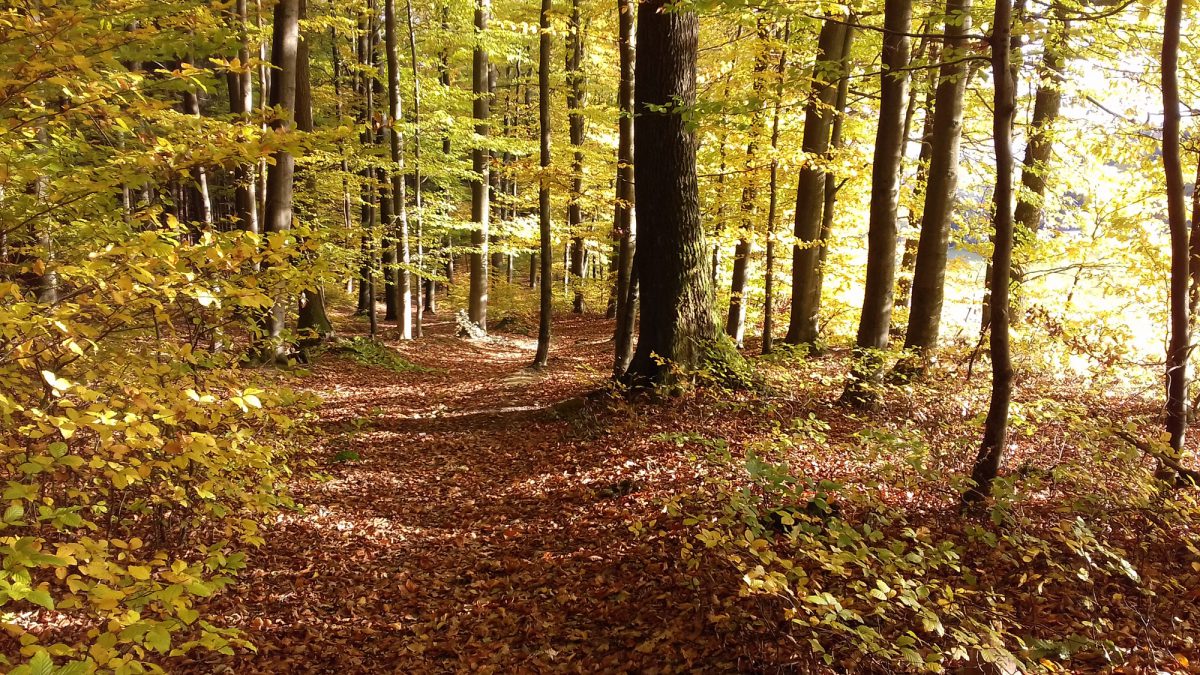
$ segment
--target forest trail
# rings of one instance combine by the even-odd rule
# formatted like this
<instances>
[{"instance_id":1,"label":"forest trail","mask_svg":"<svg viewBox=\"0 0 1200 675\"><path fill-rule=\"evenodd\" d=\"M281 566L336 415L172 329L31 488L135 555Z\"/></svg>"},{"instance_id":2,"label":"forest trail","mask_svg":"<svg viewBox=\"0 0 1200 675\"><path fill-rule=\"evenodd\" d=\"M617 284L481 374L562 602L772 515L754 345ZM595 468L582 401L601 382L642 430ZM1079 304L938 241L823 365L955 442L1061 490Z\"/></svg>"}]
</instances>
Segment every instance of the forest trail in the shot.
<instances>
[{"instance_id":1,"label":"forest trail","mask_svg":"<svg viewBox=\"0 0 1200 675\"><path fill-rule=\"evenodd\" d=\"M399 373L333 356L321 358L300 385L321 393L320 429L310 456L318 466L298 469L292 490L303 511L283 513L253 557L237 591L218 598L213 610L247 632L260 651L230 658L207 654L186 667L198 671L361 672L395 668L397 672L627 671L656 666L684 670L708 651L698 638L708 622L684 576L665 573L679 565L679 552L630 534L630 523L659 515L651 485L674 478L677 469L613 441L590 414L559 417L550 406L598 386L603 381L611 347L609 323L593 317L556 319L554 351L546 373L527 372L535 341L506 335L473 342L452 336L453 323L438 315L422 340L407 345L388 341L422 370ZM332 458L352 451L359 459L339 462Z\"/></svg>"}]
</instances>

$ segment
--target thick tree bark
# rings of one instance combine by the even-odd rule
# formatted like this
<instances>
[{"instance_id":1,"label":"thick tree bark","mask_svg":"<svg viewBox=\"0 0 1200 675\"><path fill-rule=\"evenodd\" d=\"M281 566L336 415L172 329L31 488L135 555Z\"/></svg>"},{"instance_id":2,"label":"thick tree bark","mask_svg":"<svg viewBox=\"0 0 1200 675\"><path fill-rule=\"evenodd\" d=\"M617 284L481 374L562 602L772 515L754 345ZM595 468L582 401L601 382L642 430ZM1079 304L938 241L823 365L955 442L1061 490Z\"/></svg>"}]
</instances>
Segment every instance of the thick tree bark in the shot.
<instances>
[{"instance_id":1,"label":"thick tree bark","mask_svg":"<svg viewBox=\"0 0 1200 675\"><path fill-rule=\"evenodd\" d=\"M1184 447L1187 422L1186 412L1190 331L1188 292L1189 274L1189 233L1186 220L1185 194L1180 155L1180 105L1178 79L1179 48L1183 0L1166 0L1162 54L1162 95L1164 115L1162 157L1165 174L1171 248L1169 341L1166 363L1166 426L1172 449L1178 452Z\"/></svg>"},{"instance_id":2,"label":"thick tree bark","mask_svg":"<svg viewBox=\"0 0 1200 675\"><path fill-rule=\"evenodd\" d=\"M639 70L635 81L635 201L639 222L639 241L634 263L643 290L638 346L623 379L637 385L671 381L673 368L691 369L701 361L704 343L716 338L711 285L705 267L707 248L700 219L696 163L696 139L683 114L695 102L698 17L691 11L663 11L665 0L648 0L638 9L636 58Z\"/></svg>"},{"instance_id":3,"label":"thick tree bark","mask_svg":"<svg viewBox=\"0 0 1200 675\"><path fill-rule=\"evenodd\" d=\"M761 349L763 354L770 354L774 346L775 249L775 236L778 205L778 170L779 166L777 153L780 131L779 126L783 95L784 75L786 71L788 46L790 39L790 23L785 23L783 41L776 69L775 97L772 116L771 145L771 155L768 192L767 238L765 254L764 317Z\"/></svg>"},{"instance_id":4,"label":"thick tree bark","mask_svg":"<svg viewBox=\"0 0 1200 675\"><path fill-rule=\"evenodd\" d=\"M298 61L300 0L282 0L275 6L271 59L271 63L275 70L271 80L270 105L279 109L279 114L270 123L276 132L286 132L293 128L296 105L297 65ZM269 233L282 233L290 229L293 215L293 183L295 164L294 156L288 150L280 150L275 153L267 175L266 206L264 213L264 232ZM263 337L274 342L259 350L259 359L264 362L286 359L286 350L277 342L286 327L287 304L283 298L276 298L265 319Z\"/></svg>"},{"instance_id":5,"label":"thick tree bark","mask_svg":"<svg viewBox=\"0 0 1200 675\"><path fill-rule=\"evenodd\" d=\"M991 399L984 427L983 439L972 472L973 486L962 496L965 504L981 501L990 495L1006 442L1013 373L1010 349L1009 321L1010 305L1009 280L1014 242L1013 221L1013 179L1014 161L1011 136L1015 107L1015 72L1011 66L1012 0L998 0L993 21L992 52L992 71L995 88L993 132L995 145L997 181L994 193L994 245L992 259L992 286L990 346L992 365L992 384Z\"/></svg>"},{"instance_id":6,"label":"thick tree bark","mask_svg":"<svg viewBox=\"0 0 1200 675\"><path fill-rule=\"evenodd\" d=\"M473 112L477 145L472 152L472 166L474 174L471 181L472 203L472 217L475 227L472 231L472 251L470 257L469 319L486 332L488 295L489 187L489 150L483 145L488 135L489 100L488 93L489 66L487 53L482 43L484 32L487 28L490 0L477 0L475 11L475 45L473 54L472 89L474 97Z\"/></svg>"},{"instance_id":7,"label":"thick tree bark","mask_svg":"<svg viewBox=\"0 0 1200 675\"><path fill-rule=\"evenodd\" d=\"M880 119L877 130L873 167L868 239L868 254L863 304L854 353L855 361L842 398L844 402L855 405L873 405L878 399L876 384L882 380L882 360L880 352L887 348L894 291L897 241L897 213L901 163L904 144L903 121L908 93L909 40L907 36L911 21L912 0L885 0L884 29L881 81Z\"/></svg>"},{"instance_id":8,"label":"thick tree bark","mask_svg":"<svg viewBox=\"0 0 1200 675\"><path fill-rule=\"evenodd\" d=\"M613 283L614 315L617 321L614 335L615 351L615 369L623 370L632 354L632 308L627 305L635 242L633 199L633 90L634 62L633 31L635 4L632 0L617 0L618 25L619 79L617 96L619 109L617 167L615 182L615 202L613 235L616 245L615 278Z\"/></svg>"},{"instance_id":9,"label":"thick tree bark","mask_svg":"<svg viewBox=\"0 0 1200 675\"><path fill-rule=\"evenodd\" d=\"M793 246L792 300L788 332L785 341L790 344L815 344L819 335L819 293L815 293L826 173L823 163L827 158L830 136L831 112L838 88L833 65L842 61L847 28L844 14L836 14L825 21L818 38L818 59L813 68L813 85L806 108L802 147L808 159L799 171L794 233L797 241Z\"/></svg>"},{"instance_id":10,"label":"thick tree bark","mask_svg":"<svg viewBox=\"0 0 1200 675\"><path fill-rule=\"evenodd\" d=\"M539 325L537 349L533 363L534 367L544 367L547 363L551 340L553 296L552 264L553 260L552 221L549 184L550 178L548 174L551 163L550 92L550 53L551 49L550 16L552 9L552 0L541 0L539 26L538 97L539 141L539 186L538 193L539 215L539 243L541 270L539 301Z\"/></svg>"},{"instance_id":11,"label":"thick tree bark","mask_svg":"<svg viewBox=\"0 0 1200 675\"><path fill-rule=\"evenodd\" d=\"M911 307L904 348L915 352L915 358L906 361L903 370L908 374L923 373L937 347L943 303L947 252L958 179L959 151L963 120L963 102L967 81L966 62L962 60L968 45L966 35L971 29L971 0L948 0L946 10L945 46L936 95L920 237L913 276Z\"/></svg>"},{"instance_id":12,"label":"thick tree bark","mask_svg":"<svg viewBox=\"0 0 1200 675\"><path fill-rule=\"evenodd\" d=\"M406 196L405 165L403 149L404 138L399 128L403 121L399 81L399 44L395 0L385 0L385 36L389 107L389 137L390 157L392 164L390 172L393 217L395 218L396 247L395 255L397 267L395 301L400 338L405 340L412 339L412 310L409 237Z\"/></svg>"}]
</instances>

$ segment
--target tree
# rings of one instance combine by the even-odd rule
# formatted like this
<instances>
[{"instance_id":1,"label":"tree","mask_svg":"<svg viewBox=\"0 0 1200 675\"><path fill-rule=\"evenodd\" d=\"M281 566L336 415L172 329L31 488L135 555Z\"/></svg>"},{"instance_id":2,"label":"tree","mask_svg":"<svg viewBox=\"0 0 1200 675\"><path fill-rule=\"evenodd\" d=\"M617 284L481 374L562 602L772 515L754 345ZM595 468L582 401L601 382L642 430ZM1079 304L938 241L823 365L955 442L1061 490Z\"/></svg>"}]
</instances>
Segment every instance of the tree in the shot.
<instances>
[{"instance_id":1,"label":"tree","mask_svg":"<svg viewBox=\"0 0 1200 675\"><path fill-rule=\"evenodd\" d=\"M550 14L552 10L552 0L542 0L539 18L539 47L538 78L539 160L540 170L538 175L539 243L541 270L539 301L539 325L537 349L533 363L534 367L544 367L547 363L550 347L553 304L553 283L552 274L553 248L551 224L552 220L548 171L551 164L550 89Z\"/></svg>"},{"instance_id":2,"label":"tree","mask_svg":"<svg viewBox=\"0 0 1200 675\"><path fill-rule=\"evenodd\" d=\"M324 287L317 279L309 279L307 287L301 293L297 327L301 336L300 349L307 355L307 350L321 343L333 334L333 327L326 310ZM314 130L310 59L310 51L308 40L301 34L297 49L296 111L295 118L297 131L311 134ZM310 193L316 191L316 176L310 167L304 171L306 176L305 187ZM307 18L307 0L300 0L299 17L301 21ZM315 222L315 214L308 219Z\"/></svg>"},{"instance_id":3,"label":"tree","mask_svg":"<svg viewBox=\"0 0 1200 675\"><path fill-rule=\"evenodd\" d=\"M847 30L845 14L832 14L823 22L817 45L818 59L813 67L813 84L805 110L803 149L807 160L799 171L794 232L797 241L793 246L792 300L788 332L785 340L790 344L815 344L819 334L818 316L820 297L817 284L818 264L826 171L822 164L827 158L830 136L831 113L838 88L836 74L840 69Z\"/></svg>"},{"instance_id":4,"label":"tree","mask_svg":"<svg viewBox=\"0 0 1200 675\"><path fill-rule=\"evenodd\" d=\"M275 7L271 59L275 72L271 80L270 104L279 111L270 124L276 132L290 131L294 126L298 61L300 0L281 0ZM264 231L270 234L284 233L291 228L293 213L293 182L296 160L288 149L280 149L274 153L267 177L266 206L264 213ZM286 359L286 350L279 340L286 327L286 303L277 297L265 320L263 335L268 341L259 351L258 359L262 361L282 361Z\"/></svg>"},{"instance_id":5,"label":"tree","mask_svg":"<svg viewBox=\"0 0 1200 675\"><path fill-rule=\"evenodd\" d=\"M994 244L991 265L992 296L991 300L990 343L992 366L992 383L990 403L984 426L983 439L972 470L972 486L963 495L964 505L976 502L989 497L1007 439L1007 428L1012 391L1012 366L1009 329L1010 295L1009 281L1013 250L1013 179L1014 161L1011 136L1015 105L1015 74L1011 67L1012 0L999 0L996 4L991 42L994 89L994 109L993 132L995 148L997 177L994 193ZM1184 274L1186 278L1186 256Z\"/></svg>"},{"instance_id":6,"label":"tree","mask_svg":"<svg viewBox=\"0 0 1200 675\"><path fill-rule=\"evenodd\" d=\"M877 129L872 176L866 278L861 316L857 333L853 367L842 398L844 402L860 406L873 404L879 399L875 386L882 378L882 350L887 349L893 300L897 241L897 213L902 152L905 144L903 124L908 92L908 72L909 39L912 5L911 0L886 0L885 4L881 83L880 117Z\"/></svg>"},{"instance_id":7,"label":"tree","mask_svg":"<svg viewBox=\"0 0 1200 675\"><path fill-rule=\"evenodd\" d=\"M618 376L627 369L632 353L638 291L637 279L633 272L635 240L633 164L634 104L633 88L634 76L634 55L633 34L636 6L631 0L617 0L618 20L619 81L617 94L619 111L617 164L613 234L617 241L617 255L614 291L616 326L614 336L615 350L614 373Z\"/></svg>"},{"instance_id":8,"label":"tree","mask_svg":"<svg viewBox=\"0 0 1200 675\"><path fill-rule=\"evenodd\" d=\"M575 284L572 312L577 314L584 313L583 279L584 275L585 240L582 234L583 161L584 123L583 108L586 94L582 66L584 47L580 0L572 0L572 9L567 33L566 62L567 102L570 142L574 152L571 170L571 190L568 206L568 231L571 236L570 274Z\"/></svg>"},{"instance_id":9,"label":"tree","mask_svg":"<svg viewBox=\"0 0 1200 675\"><path fill-rule=\"evenodd\" d=\"M909 375L923 372L937 344L943 305L946 265L951 222L958 182L959 149L963 122L963 100L967 85L966 36L971 27L971 0L948 0L942 57L934 106L920 235L913 274L911 306L904 347L916 355L898 367Z\"/></svg>"},{"instance_id":10,"label":"tree","mask_svg":"<svg viewBox=\"0 0 1200 675\"><path fill-rule=\"evenodd\" d=\"M790 38L790 20L783 27L783 40L776 68L775 97L773 108L770 143L771 153L768 187L767 237L765 255L764 304L764 317L761 348L763 354L769 354L773 349L775 278L775 234L778 204L778 177L779 163L777 152L779 143L781 110L783 97L784 77L787 64L787 51Z\"/></svg>"},{"instance_id":11,"label":"tree","mask_svg":"<svg viewBox=\"0 0 1200 675\"><path fill-rule=\"evenodd\" d=\"M1172 450L1178 452L1183 448L1186 434L1187 410L1188 357L1190 350L1189 287L1189 238L1180 152L1180 101L1178 79L1179 48L1183 0L1167 0L1164 17L1164 34L1161 57L1162 75L1162 97L1164 113L1162 160L1165 174L1171 258L1170 273L1170 320L1166 366L1166 426Z\"/></svg>"},{"instance_id":12,"label":"tree","mask_svg":"<svg viewBox=\"0 0 1200 675\"><path fill-rule=\"evenodd\" d=\"M759 102L753 107L749 123L749 136L746 147L745 178L741 202L742 221L739 230L739 237L735 248L731 287L731 294L725 330L739 348L743 345L746 315L748 270L752 248L752 238L757 212L757 191L754 161L764 116L763 103ZM764 100L765 76L770 64L767 42L770 37L766 18L760 15L756 32L758 52L755 59L752 76L752 88L755 101Z\"/></svg>"},{"instance_id":13,"label":"tree","mask_svg":"<svg viewBox=\"0 0 1200 675\"><path fill-rule=\"evenodd\" d=\"M684 115L696 96L696 65L699 21L693 12L666 6L665 0L648 0L638 8L637 27L634 148L635 206L639 221L639 236L634 265L641 285L641 313L638 345L622 380L638 385L671 381L671 367L691 368L701 361L704 344L716 337L711 284L705 264L707 249L700 219L696 159L696 139Z\"/></svg>"},{"instance_id":14,"label":"tree","mask_svg":"<svg viewBox=\"0 0 1200 675\"><path fill-rule=\"evenodd\" d=\"M471 207L472 219L476 226L471 235L472 249L470 260L470 290L468 318L486 332L487 324L488 280L489 198L489 153L485 145L489 130L489 98L488 91L489 69L488 54L483 43L490 10L490 0L477 0L475 11L475 40L472 71L473 115L475 122L476 144L472 151Z\"/></svg>"},{"instance_id":15,"label":"tree","mask_svg":"<svg viewBox=\"0 0 1200 675\"><path fill-rule=\"evenodd\" d=\"M395 5L395 0L385 0L385 40L388 86L389 127L388 133L391 164L390 174L392 206L392 213L396 223L392 229L397 233L395 257L397 264L396 298L395 302L401 339L412 339L412 308L409 266L410 258L403 145L403 136L398 126L403 122L399 80L399 43Z\"/></svg>"}]
</instances>

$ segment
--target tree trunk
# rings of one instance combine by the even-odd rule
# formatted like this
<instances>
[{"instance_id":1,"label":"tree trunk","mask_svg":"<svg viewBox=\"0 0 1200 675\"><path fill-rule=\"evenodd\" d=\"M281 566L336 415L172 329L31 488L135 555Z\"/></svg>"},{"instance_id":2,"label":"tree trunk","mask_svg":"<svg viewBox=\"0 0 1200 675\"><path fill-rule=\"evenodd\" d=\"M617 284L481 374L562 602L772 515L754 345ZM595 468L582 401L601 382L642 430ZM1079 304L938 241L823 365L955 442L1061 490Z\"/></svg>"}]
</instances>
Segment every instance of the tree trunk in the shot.
<instances>
[{"instance_id":1,"label":"tree trunk","mask_svg":"<svg viewBox=\"0 0 1200 675\"><path fill-rule=\"evenodd\" d=\"M423 180L421 162L420 111L421 95L418 61L412 5L412 0L407 0L406 5L410 54L410 63L413 80L413 124L415 215L415 233L417 248L416 314L413 335L420 338L423 334L423 324L425 304L421 300L421 276L424 266L423 215Z\"/></svg>"},{"instance_id":2,"label":"tree trunk","mask_svg":"<svg viewBox=\"0 0 1200 675\"><path fill-rule=\"evenodd\" d=\"M1162 54L1162 82L1164 114L1162 158L1165 174L1171 247L1169 343L1166 364L1166 429L1170 436L1171 448L1177 452L1184 447L1187 421L1186 414L1190 329L1188 295L1189 263L1189 234L1186 221L1185 194L1180 155L1180 103L1177 77L1183 0L1166 0Z\"/></svg>"},{"instance_id":3,"label":"tree trunk","mask_svg":"<svg viewBox=\"0 0 1200 675\"><path fill-rule=\"evenodd\" d=\"M984 428L983 439L972 472L973 486L962 496L965 504L981 501L990 495L1005 445L1012 386L1012 368L1009 338L1009 282L1013 248L1013 175L1014 163L1011 134L1015 107L1015 72L1011 66L1012 0L998 0L993 21L992 54L992 71L995 88L993 130L997 163L997 184L993 195L994 209L994 245L992 259L992 285L990 346L992 365L992 383L991 400Z\"/></svg>"},{"instance_id":4,"label":"tree trunk","mask_svg":"<svg viewBox=\"0 0 1200 675\"><path fill-rule=\"evenodd\" d=\"M488 293L489 184L489 153L486 147L479 145L472 150L473 177L471 181L472 201L472 217L475 227L472 231L472 251L470 257L469 319L486 332ZM489 112L488 88L489 70L488 55L482 43L487 28L490 0L477 0L474 23L476 44L473 51L472 88L474 97L473 112L477 142L483 143L488 136L489 126L488 122Z\"/></svg>"},{"instance_id":5,"label":"tree trunk","mask_svg":"<svg viewBox=\"0 0 1200 675\"><path fill-rule=\"evenodd\" d=\"M390 170L392 209L395 220L396 246L395 256L397 266L395 303L401 340L412 339L412 313L409 236L406 197L405 165L403 149L404 137L398 127L403 121L399 82L399 42L395 4L395 0L385 0L385 36L389 108L389 135L390 157L392 165Z\"/></svg>"},{"instance_id":6,"label":"tree trunk","mask_svg":"<svg viewBox=\"0 0 1200 675\"><path fill-rule=\"evenodd\" d=\"M819 337L819 294L814 293L816 281L826 173L823 163L828 156L832 107L839 87L829 75L832 71L831 64L843 61L842 50L846 42L845 14L836 14L825 21L818 38L818 60L813 67L813 85L806 108L802 149L808 159L799 171L794 231L796 242L793 247L792 300L788 332L785 339L786 343L814 345Z\"/></svg>"},{"instance_id":7,"label":"tree trunk","mask_svg":"<svg viewBox=\"0 0 1200 675\"><path fill-rule=\"evenodd\" d=\"M904 145L903 122L908 93L907 71L912 3L908 0L885 0L883 51L882 58L880 118L877 130L873 169L868 238L868 254L863 306L856 340L855 361L842 398L847 403L855 405L872 405L878 401L877 383L881 381L883 360L880 352L887 348L894 291L897 241L897 214L901 164Z\"/></svg>"},{"instance_id":8,"label":"tree trunk","mask_svg":"<svg viewBox=\"0 0 1200 675\"><path fill-rule=\"evenodd\" d=\"M753 164L763 121L763 105L760 101L751 113L749 136L747 141L744 183L741 201L742 222L739 231L739 240L735 247L731 285L730 304L728 310L725 331L740 349L744 342L746 310L746 296L749 261L752 250L753 233L757 214L757 175ZM765 83L764 76L770 64L766 43L769 37L766 18L759 16L757 30L759 50L753 69L752 88L756 100L764 100Z\"/></svg>"},{"instance_id":9,"label":"tree trunk","mask_svg":"<svg viewBox=\"0 0 1200 675\"><path fill-rule=\"evenodd\" d=\"M618 337L626 323L627 308L625 303L627 299L632 268L635 239L633 212L633 80L634 72L633 29L635 5L631 0L617 0L618 26L619 78L617 100L619 110L617 164L615 183L615 203L613 235L617 248L613 296L615 301L614 314L617 324L614 340L618 349L615 360L627 363L631 353L632 340Z\"/></svg>"},{"instance_id":10,"label":"tree trunk","mask_svg":"<svg viewBox=\"0 0 1200 675\"><path fill-rule=\"evenodd\" d=\"M778 164L777 151L780 131L779 126L783 95L784 75L786 71L788 44L790 40L790 21L785 23L783 41L776 70L776 85L774 106L772 115L771 148L766 247L765 258L764 317L762 340L762 354L769 354L773 350L774 306L775 231L778 206Z\"/></svg>"},{"instance_id":11,"label":"tree trunk","mask_svg":"<svg viewBox=\"0 0 1200 675\"><path fill-rule=\"evenodd\" d=\"M295 114L299 36L299 0L280 0L275 8L271 60L274 71L271 81L270 104L280 110L282 116L271 121L272 128L278 133L286 132L293 126ZM274 161L268 170L264 227L266 233L282 233L290 229L293 215L293 183L295 160L289 151L282 149L274 152ZM286 327L287 304L283 298L276 298L265 319L264 337L271 342L259 350L259 359L264 362L281 361L286 358L286 351L278 341Z\"/></svg>"},{"instance_id":12,"label":"tree trunk","mask_svg":"<svg viewBox=\"0 0 1200 675\"><path fill-rule=\"evenodd\" d=\"M934 107L932 131L920 236L918 245L912 285L911 308L904 347L915 352L915 357L901 366L907 375L924 373L937 346L943 304L947 253L958 179L959 151L963 120L963 103L967 82L967 70L964 58L968 44L966 36L971 27L971 0L948 0L946 10L945 45Z\"/></svg>"},{"instance_id":13,"label":"tree trunk","mask_svg":"<svg viewBox=\"0 0 1200 675\"><path fill-rule=\"evenodd\" d=\"M572 311L578 315L584 312L583 280L584 276L584 238L581 231L582 222L583 161L584 123L583 108L585 101L584 75L582 70L583 48L583 30L579 0L572 0L572 8L567 36L566 52L567 56L566 64L567 104L570 142L574 152L571 170L571 191L568 204L568 231L573 239L571 262L571 272L575 284Z\"/></svg>"},{"instance_id":14,"label":"tree trunk","mask_svg":"<svg viewBox=\"0 0 1200 675\"><path fill-rule=\"evenodd\" d=\"M696 168L696 139L683 114L695 103L698 18L693 11L664 11L665 0L647 0L638 8L636 58L639 72L635 80L635 205L639 220L639 242L634 261L643 295L638 346L623 379L630 384L669 383L674 368L690 369L700 364L704 344L716 337L711 284L705 266L707 248L701 223Z\"/></svg>"},{"instance_id":15,"label":"tree trunk","mask_svg":"<svg viewBox=\"0 0 1200 675\"><path fill-rule=\"evenodd\" d=\"M242 163L234 168L235 191L234 210L238 226L247 232L258 234L259 230L254 164ZM250 72L230 73L228 79L231 113L236 116L242 124L248 124L253 106L253 82ZM239 37L239 45L237 57L243 65L250 62L247 29L248 19L248 0L237 0L233 18Z\"/></svg>"},{"instance_id":16,"label":"tree trunk","mask_svg":"<svg viewBox=\"0 0 1200 675\"><path fill-rule=\"evenodd\" d=\"M1042 60L1037 69L1039 79L1021 173L1021 190L1018 191L1014 217L1015 246L1018 253L1012 272L1015 293L1014 302L1018 308L1010 319L1018 322L1022 320L1024 312L1020 310L1024 277L1024 267L1043 221L1048 169L1053 155L1053 128L1060 113L1065 66L1064 50L1068 25L1060 16L1059 5L1055 3L1044 45Z\"/></svg>"},{"instance_id":17,"label":"tree trunk","mask_svg":"<svg viewBox=\"0 0 1200 675\"><path fill-rule=\"evenodd\" d=\"M551 164L550 69L551 38L550 31L550 14L552 10L552 0L541 0L539 24L538 97L539 125L539 184L538 193L539 215L539 239L541 270L539 301L539 322L538 341L533 366L538 368L546 366L550 349L553 294L552 265L553 260L549 169ZM533 274L531 261L531 279Z\"/></svg>"},{"instance_id":18,"label":"tree trunk","mask_svg":"<svg viewBox=\"0 0 1200 675\"><path fill-rule=\"evenodd\" d=\"M928 175L933 152L933 140L936 104L936 91L940 82L940 71L936 69L926 71L929 89L926 93L924 118L916 174L914 178L914 201L919 199L923 200L927 194L928 184ZM898 277L895 301L895 309L909 308L919 242L919 237L909 235L905 240ZM923 209L910 214L910 222L922 218L924 213ZM937 59L941 52L936 44L930 50L931 57ZM916 102L916 96L910 96L910 102Z\"/></svg>"},{"instance_id":19,"label":"tree trunk","mask_svg":"<svg viewBox=\"0 0 1200 675\"><path fill-rule=\"evenodd\" d=\"M332 335L334 331L326 310L324 289L318 280L310 280L311 287L302 290L297 328L301 336L300 347L302 351L318 345ZM297 64L295 114L296 129L305 133L312 133L315 129L312 108L311 82L309 61L310 51L307 40L301 35L298 42L297 53ZM306 177L305 186L311 194L316 191L316 177L311 168L304 171ZM307 0L300 0L299 19L306 19Z\"/></svg>"},{"instance_id":20,"label":"tree trunk","mask_svg":"<svg viewBox=\"0 0 1200 675\"><path fill-rule=\"evenodd\" d=\"M374 253L375 219L374 170L368 167L362 170L362 190L361 224L364 233L361 239L361 250L362 262L360 267L358 300L356 313L361 315L370 314L370 319L374 327L374 299L373 288L375 269ZM361 14L359 20L359 31L356 48L360 71L355 74L356 81L355 86L363 102L357 121L361 129L360 142L363 147L368 147L375 141L371 126L374 112L372 84L362 73L366 67L374 62L372 53L373 41L370 36L373 30L374 12L368 11Z\"/></svg>"},{"instance_id":21,"label":"tree trunk","mask_svg":"<svg viewBox=\"0 0 1200 675\"><path fill-rule=\"evenodd\" d=\"M213 222L213 213L207 171L203 166L198 166L192 169L192 181L188 186L189 217L200 224L202 230L211 230ZM188 89L183 92L182 105L184 114L200 118L201 112L199 98L194 90Z\"/></svg>"}]
</instances>

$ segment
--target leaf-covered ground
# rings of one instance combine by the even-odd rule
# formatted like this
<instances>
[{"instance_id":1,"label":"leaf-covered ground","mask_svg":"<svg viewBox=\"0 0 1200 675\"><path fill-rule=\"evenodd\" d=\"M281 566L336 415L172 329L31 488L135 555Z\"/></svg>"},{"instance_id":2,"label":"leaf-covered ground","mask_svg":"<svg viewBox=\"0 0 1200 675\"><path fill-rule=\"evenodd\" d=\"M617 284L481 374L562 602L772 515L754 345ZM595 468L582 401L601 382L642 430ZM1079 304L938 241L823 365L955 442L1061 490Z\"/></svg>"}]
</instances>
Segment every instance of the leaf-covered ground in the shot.
<instances>
[{"instance_id":1,"label":"leaf-covered ground","mask_svg":"<svg viewBox=\"0 0 1200 675\"><path fill-rule=\"evenodd\" d=\"M230 657L197 654L170 667L191 672L724 672L810 672L811 662L778 624L738 620L748 609L772 617L757 599L739 597L740 574L718 563L687 569L680 548L696 534L663 513L663 501L697 487L700 448L686 434L728 439L734 449L762 436L775 421L818 415L832 426L797 460L805 470L831 478L871 468L842 458L838 444L850 444L867 421L835 406L840 363L776 377L781 392L767 401L707 394L661 404L583 403L578 397L603 385L611 361L610 323L594 317L557 317L551 367L537 374L527 370L535 344L529 337L505 334L475 341L453 337L454 321L445 314L431 317L426 337L411 343L388 342L408 363L383 364L334 352L319 358L299 384L324 396L316 434L298 456L314 464L298 468L291 488L303 509L281 515L236 588L214 600L207 611L246 631L259 650ZM1186 668L1196 611L1182 599L1160 613L1130 602L1129 643L1158 642L1157 650L1140 654L1168 670ZM975 434L971 421L985 401L978 394L920 399L915 395L890 402L882 416L922 426L932 443L952 444ZM1010 465L1053 461L1046 451L1065 452L1068 432L1045 425L1036 444L1015 432ZM1072 598L1041 597L1026 595L1040 622L1084 622L1093 615ZM940 502L909 505L934 526L955 499L948 489ZM1085 654L1073 661L1072 670L1103 670L1104 663ZM1162 563L1161 573L1188 574L1183 558ZM898 504L915 498L901 490L884 497ZM1140 672L1152 663L1135 659L1125 667Z\"/></svg>"}]
</instances>

